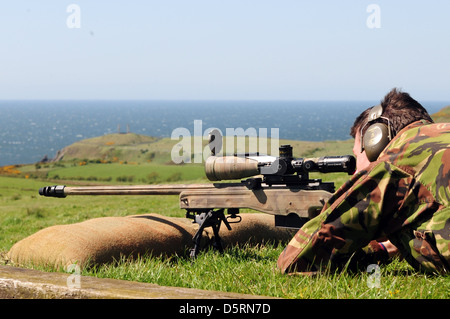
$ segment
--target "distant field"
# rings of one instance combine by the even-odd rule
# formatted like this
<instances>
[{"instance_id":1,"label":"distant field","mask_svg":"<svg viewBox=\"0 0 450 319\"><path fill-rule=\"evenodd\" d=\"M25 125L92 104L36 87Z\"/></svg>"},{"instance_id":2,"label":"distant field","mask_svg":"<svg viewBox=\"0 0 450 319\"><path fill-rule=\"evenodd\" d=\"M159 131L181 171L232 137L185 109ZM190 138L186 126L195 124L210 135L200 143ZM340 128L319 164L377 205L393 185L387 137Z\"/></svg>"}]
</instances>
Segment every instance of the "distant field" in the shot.
<instances>
[{"instance_id":1,"label":"distant field","mask_svg":"<svg viewBox=\"0 0 450 319\"><path fill-rule=\"evenodd\" d=\"M206 180L203 166L190 164L188 165L174 165L150 164L119 164L115 163L105 164L90 163L81 165L64 167L57 167L50 169L47 176L49 179L78 180L94 181L146 183L153 184L167 182L177 182L185 180Z\"/></svg>"},{"instance_id":2,"label":"distant field","mask_svg":"<svg viewBox=\"0 0 450 319\"><path fill-rule=\"evenodd\" d=\"M174 164L171 159L171 154L175 145L178 141L166 138L160 139L134 134L111 134L104 136L83 140L68 146L58 152L57 160L48 162L25 165L12 165L5 167L0 167L0 175L44 180L55 182L97 183L112 184L116 183L139 184L151 184L192 181L199 182L208 182L204 170L204 157L200 156L201 163L194 163L194 154L189 163ZM343 155L352 154L353 141L335 141L313 142L279 140L278 145L290 144L293 148L294 157L316 157L330 155ZM248 151L251 143L258 146L260 141L243 139L234 141L235 151ZM271 142L264 140L264 144L270 153ZM203 141L203 150L208 152L207 141ZM334 180L336 178L329 175L325 178Z\"/></svg>"},{"instance_id":3,"label":"distant field","mask_svg":"<svg viewBox=\"0 0 450 319\"><path fill-rule=\"evenodd\" d=\"M152 163L166 164L171 162L171 155L174 150L175 145L185 139L173 140L169 138L156 138L130 133L128 134L111 134L79 141L60 150L56 157L57 161L69 162L78 161L125 162L133 164L140 163ZM294 156L299 157L306 157L330 155L339 155L352 154L353 141L349 139L346 141L332 141L314 142L287 140L279 140L278 145L288 144L292 145ZM259 139L246 137L229 139L224 137L223 142L222 153L226 155L231 155L235 152L241 153L258 151L264 154L271 154L272 143L270 139ZM199 137L192 137L190 145L191 163L195 155L199 158L204 158L209 155L209 150L207 146L208 141ZM193 145L201 141L201 147Z\"/></svg>"}]
</instances>

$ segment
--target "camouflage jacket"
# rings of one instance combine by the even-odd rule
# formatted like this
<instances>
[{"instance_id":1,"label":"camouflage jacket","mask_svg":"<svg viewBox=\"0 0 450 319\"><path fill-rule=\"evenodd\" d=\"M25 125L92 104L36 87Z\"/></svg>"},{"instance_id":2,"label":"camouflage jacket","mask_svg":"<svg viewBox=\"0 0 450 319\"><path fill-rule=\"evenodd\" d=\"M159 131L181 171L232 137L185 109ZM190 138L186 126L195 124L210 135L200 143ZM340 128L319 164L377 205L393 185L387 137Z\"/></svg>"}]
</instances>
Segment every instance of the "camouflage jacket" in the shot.
<instances>
[{"instance_id":1,"label":"camouflage jacket","mask_svg":"<svg viewBox=\"0 0 450 319\"><path fill-rule=\"evenodd\" d=\"M294 272L317 271L329 262L333 265L333 260L342 260L343 255L348 257L374 240L387 237L400 251L402 255L414 268L434 272L450 272L450 210L449 206L450 190L450 123L431 124L425 121L419 121L409 125L399 132L380 155L378 159L363 170L357 173L334 194L317 217L310 220L298 231L279 257L277 265L282 272Z\"/></svg>"}]
</instances>

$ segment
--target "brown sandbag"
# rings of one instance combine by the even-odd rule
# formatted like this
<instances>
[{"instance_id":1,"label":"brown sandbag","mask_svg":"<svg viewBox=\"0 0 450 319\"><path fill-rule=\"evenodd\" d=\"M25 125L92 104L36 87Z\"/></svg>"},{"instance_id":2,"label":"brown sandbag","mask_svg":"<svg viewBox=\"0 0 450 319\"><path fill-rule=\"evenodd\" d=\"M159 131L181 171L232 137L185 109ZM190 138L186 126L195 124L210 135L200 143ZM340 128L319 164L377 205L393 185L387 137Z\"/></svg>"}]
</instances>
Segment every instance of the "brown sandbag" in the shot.
<instances>
[{"instance_id":1,"label":"brown sandbag","mask_svg":"<svg viewBox=\"0 0 450 319\"><path fill-rule=\"evenodd\" d=\"M291 240L295 233L295 231L291 229L282 228L274 226L274 216L272 215L261 213L253 213L249 214L240 214L242 221L238 223L234 223L230 224L232 229L230 232L223 223L219 232L219 236L221 237L224 248L235 245L264 243L272 241L275 242ZM205 231L209 238L213 238L213 232L211 228L207 228ZM233 219L228 220L233 222Z\"/></svg>"},{"instance_id":2,"label":"brown sandbag","mask_svg":"<svg viewBox=\"0 0 450 319\"><path fill-rule=\"evenodd\" d=\"M120 259L121 256L133 256L151 253L155 256L162 255L184 254L186 247L193 247L192 238L198 228L198 224L193 224L191 220L185 218L169 217L156 214L149 214L121 217L107 217L97 218L74 224L50 226L16 243L8 253L8 257L12 262L20 264L34 264L58 266L64 267L76 263L82 267L88 264L96 264L105 263ZM277 241L288 240L294 235L290 230L274 227L273 215L259 214L241 214L242 222L235 224L231 224L232 231L228 231L225 226L221 226L220 233L224 246L248 243L258 243L273 240ZM211 242L212 230L207 228L203 233L206 242Z\"/></svg>"},{"instance_id":3,"label":"brown sandbag","mask_svg":"<svg viewBox=\"0 0 450 319\"><path fill-rule=\"evenodd\" d=\"M195 232L187 220L179 218L168 217L151 214L147 215L120 217L105 217L92 219L73 224L52 226L44 229L18 242L10 249L8 256L11 261L21 264L29 263L62 266L73 264L84 265L88 262L95 263L103 263L119 259L121 255L143 254L150 251L156 255L164 253L171 254L182 252L187 243L191 241L192 236Z\"/></svg>"}]
</instances>

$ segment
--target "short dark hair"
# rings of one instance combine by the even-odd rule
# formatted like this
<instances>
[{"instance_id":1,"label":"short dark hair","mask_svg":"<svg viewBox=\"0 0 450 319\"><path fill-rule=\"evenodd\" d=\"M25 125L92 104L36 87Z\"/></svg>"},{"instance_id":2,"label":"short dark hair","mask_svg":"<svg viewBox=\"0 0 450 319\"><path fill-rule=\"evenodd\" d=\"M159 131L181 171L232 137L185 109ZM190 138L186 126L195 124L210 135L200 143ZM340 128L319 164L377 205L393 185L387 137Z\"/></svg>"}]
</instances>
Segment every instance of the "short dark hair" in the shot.
<instances>
[{"instance_id":1,"label":"short dark hair","mask_svg":"<svg viewBox=\"0 0 450 319\"><path fill-rule=\"evenodd\" d=\"M433 124L433 120L424 107L407 93L403 92L396 88L394 88L385 96L381 103L383 110L382 116L388 118L390 121L392 132L394 136L401 130L408 125L419 120L427 120ZM350 135L355 139L356 134L367 121L370 108L368 108L357 117L350 131ZM375 121L382 122L387 122L381 118Z\"/></svg>"}]
</instances>

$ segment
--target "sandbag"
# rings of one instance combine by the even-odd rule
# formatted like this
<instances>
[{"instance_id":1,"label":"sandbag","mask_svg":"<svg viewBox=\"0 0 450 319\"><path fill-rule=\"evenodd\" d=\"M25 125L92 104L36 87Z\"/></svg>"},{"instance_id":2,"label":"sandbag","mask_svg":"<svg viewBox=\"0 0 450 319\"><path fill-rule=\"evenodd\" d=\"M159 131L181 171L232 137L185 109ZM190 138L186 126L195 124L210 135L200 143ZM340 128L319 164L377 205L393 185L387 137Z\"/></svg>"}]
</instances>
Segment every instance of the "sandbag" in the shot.
<instances>
[{"instance_id":1,"label":"sandbag","mask_svg":"<svg viewBox=\"0 0 450 319\"><path fill-rule=\"evenodd\" d=\"M11 261L22 264L28 263L63 266L75 263L83 265L88 262L95 263L103 263L119 259L122 254L126 255L150 253L157 255L164 253L171 254L182 252L186 244L190 242L195 231L189 221L181 218L173 218L150 214L148 215L121 217L107 217L97 218L74 224L52 226L41 230L17 243L10 249L8 256Z\"/></svg>"},{"instance_id":2,"label":"sandbag","mask_svg":"<svg viewBox=\"0 0 450 319\"><path fill-rule=\"evenodd\" d=\"M187 248L193 247L192 239L198 228L190 219L164 216L156 214L147 214L122 217L101 217L73 224L52 226L41 230L30 236L23 239L15 244L8 253L8 257L13 263L22 264L47 265L57 267L65 267L75 263L82 267L88 265L106 263L118 260L123 256L133 256L151 254L155 256L164 255L183 254ZM292 231L274 226L273 216L258 213L254 214L241 214L242 222L232 225L232 231L228 231L225 226L221 226L220 234L224 248L232 245L250 243L258 243L266 241L282 241L289 240L293 235ZM211 229L206 228L203 233L204 245L212 242L213 235Z\"/></svg>"},{"instance_id":3,"label":"sandbag","mask_svg":"<svg viewBox=\"0 0 450 319\"><path fill-rule=\"evenodd\" d=\"M296 231L289 229L277 227L274 226L274 216L272 215L261 213L251 213L249 214L240 214L242 221L238 223L234 223L230 224L232 230L230 231L222 224L219 233L224 248L235 245L254 244L272 242L288 241L292 239ZM204 230L211 242L214 236L211 227Z\"/></svg>"}]
</instances>

